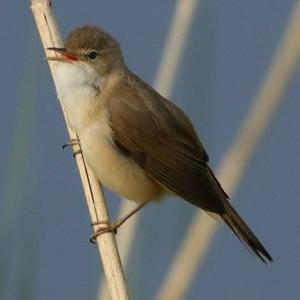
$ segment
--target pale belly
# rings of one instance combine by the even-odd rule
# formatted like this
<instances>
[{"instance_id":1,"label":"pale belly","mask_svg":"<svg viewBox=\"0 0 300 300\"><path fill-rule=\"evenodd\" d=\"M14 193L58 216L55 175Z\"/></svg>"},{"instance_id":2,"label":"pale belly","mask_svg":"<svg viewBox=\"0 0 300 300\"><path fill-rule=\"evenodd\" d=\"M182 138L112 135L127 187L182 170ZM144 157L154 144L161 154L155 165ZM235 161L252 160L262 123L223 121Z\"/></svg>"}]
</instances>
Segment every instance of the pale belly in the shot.
<instances>
[{"instance_id":1,"label":"pale belly","mask_svg":"<svg viewBox=\"0 0 300 300\"><path fill-rule=\"evenodd\" d=\"M67 117L69 124L72 128L78 134L83 152L88 164L97 178L102 184L121 196L138 202L159 200L164 193L163 187L145 174L143 170L123 156L118 151L112 144L112 133L108 123L108 119L107 112L101 104L101 99L99 95L100 84L99 77L92 68L88 68L86 64L82 63L77 68L77 64L59 64L56 70L56 75L58 78L57 91L59 96L62 100L67 113Z\"/></svg>"},{"instance_id":2,"label":"pale belly","mask_svg":"<svg viewBox=\"0 0 300 300\"><path fill-rule=\"evenodd\" d=\"M109 130L104 126L101 128L94 128L92 127L85 131L80 138L82 149L87 162L98 180L105 186L122 197L138 202L151 201L157 201L163 196L164 190L161 185L145 174L143 170L121 154L118 151L112 144L109 138Z\"/></svg>"}]
</instances>

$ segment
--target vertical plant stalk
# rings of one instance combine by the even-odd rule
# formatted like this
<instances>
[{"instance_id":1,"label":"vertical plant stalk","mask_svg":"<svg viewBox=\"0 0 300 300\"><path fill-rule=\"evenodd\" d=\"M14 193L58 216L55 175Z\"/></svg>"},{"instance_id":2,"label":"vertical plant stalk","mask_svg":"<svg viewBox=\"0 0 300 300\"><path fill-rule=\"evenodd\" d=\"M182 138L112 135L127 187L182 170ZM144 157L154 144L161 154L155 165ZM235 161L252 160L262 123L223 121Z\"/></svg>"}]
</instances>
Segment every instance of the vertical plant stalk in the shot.
<instances>
[{"instance_id":1,"label":"vertical plant stalk","mask_svg":"<svg viewBox=\"0 0 300 300\"><path fill-rule=\"evenodd\" d=\"M111 299L116 300L125 300L129 299L128 292L118 250L115 239L114 234L110 232L97 236L97 239L96 239L103 266L107 284ZM76 161L79 171L92 223L93 223L105 220L109 220L109 216L102 189L99 183L85 162L83 154L76 155ZM31 0L31 7L42 42L44 49L51 47L62 47L63 45L61 37L59 33L56 21L52 11L52 6L50 0ZM54 82L56 81L55 72L56 62L49 62L49 65ZM76 132L72 131L67 122L67 119L65 118L69 134L71 139L77 138ZM73 148L74 152L80 150L80 146L76 144ZM63 112L65 117L65 109L60 101ZM97 230L100 226L95 224L94 229Z\"/></svg>"},{"instance_id":2,"label":"vertical plant stalk","mask_svg":"<svg viewBox=\"0 0 300 300\"><path fill-rule=\"evenodd\" d=\"M177 72L181 62L191 24L197 10L200 0L177 0L168 35L161 58L159 67L157 72L154 86L163 96L168 98L170 96L176 77ZM123 226L126 227L126 234L123 234L122 229L119 233L117 237L123 264L126 268L128 262L131 246L132 245L137 228L140 214L136 214L134 218L129 219ZM120 218L136 207L135 203L126 199L122 199L122 203L118 214ZM108 297L106 288L103 281L100 281L97 299L100 300L106 300Z\"/></svg>"},{"instance_id":3,"label":"vertical plant stalk","mask_svg":"<svg viewBox=\"0 0 300 300\"><path fill-rule=\"evenodd\" d=\"M229 194L233 194L237 187L258 145L261 141L264 133L278 109L283 99L289 85L291 79L297 69L300 58L300 1L297 1L281 41L253 105L245 119L238 135L227 153L225 154L218 173L218 177L224 188ZM199 212L195 217L186 235L185 239L177 252L172 264L159 293L155 300L163 300L167 299L178 300L184 299L206 254L217 228L217 223L212 220L204 212Z\"/></svg>"}]
</instances>

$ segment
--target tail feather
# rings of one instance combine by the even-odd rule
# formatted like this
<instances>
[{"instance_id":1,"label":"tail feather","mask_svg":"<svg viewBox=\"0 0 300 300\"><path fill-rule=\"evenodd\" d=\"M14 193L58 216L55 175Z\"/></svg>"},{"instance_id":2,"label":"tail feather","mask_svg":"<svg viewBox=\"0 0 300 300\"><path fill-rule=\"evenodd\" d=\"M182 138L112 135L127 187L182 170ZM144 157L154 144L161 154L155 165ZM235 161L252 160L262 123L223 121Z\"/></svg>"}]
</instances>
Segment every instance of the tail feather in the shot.
<instances>
[{"instance_id":1,"label":"tail feather","mask_svg":"<svg viewBox=\"0 0 300 300\"><path fill-rule=\"evenodd\" d=\"M274 261L273 260L269 253L251 230L243 220L232 206L228 203L225 209L225 213L221 215L221 216L224 221L238 238L242 241L247 248L258 257L267 265L266 258L270 262Z\"/></svg>"}]
</instances>

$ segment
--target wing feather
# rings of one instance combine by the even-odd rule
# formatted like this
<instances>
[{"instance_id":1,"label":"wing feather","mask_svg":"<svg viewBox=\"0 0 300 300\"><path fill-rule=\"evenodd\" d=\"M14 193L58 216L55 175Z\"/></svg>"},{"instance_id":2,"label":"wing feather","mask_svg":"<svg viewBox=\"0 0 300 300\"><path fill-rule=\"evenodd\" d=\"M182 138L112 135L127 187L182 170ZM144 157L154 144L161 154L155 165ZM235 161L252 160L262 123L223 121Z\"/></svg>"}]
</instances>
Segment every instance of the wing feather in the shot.
<instances>
[{"instance_id":1,"label":"wing feather","mask_svg":"<svg viewBox=\"0 0 300 300\"><path fill-rule=\"evenodd\" d=\"M220 213L224 212L224 205L220 199L224 198L224 194L220 186L207 165L208 156L199 140L191 123L188 118L180 109L160 95L148 85L133 75L130 82L123 82L122 93L116 94L112 93L109 100L106 104L109 111L111 126L113 130L115 144L121 153L131 159L138 165L151 177L179 196L197 206L210 211Z\"/></svg>"}]
</instances>

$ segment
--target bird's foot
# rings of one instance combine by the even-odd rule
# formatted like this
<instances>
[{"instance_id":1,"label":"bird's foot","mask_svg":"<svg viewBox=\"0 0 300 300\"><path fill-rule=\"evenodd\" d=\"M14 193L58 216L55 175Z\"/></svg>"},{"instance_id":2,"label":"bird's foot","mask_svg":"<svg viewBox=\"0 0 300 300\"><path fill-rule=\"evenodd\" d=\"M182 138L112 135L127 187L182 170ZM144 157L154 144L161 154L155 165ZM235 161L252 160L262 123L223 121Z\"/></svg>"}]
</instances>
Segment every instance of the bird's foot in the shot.
<instances>
[{"instance_id":1,"label":"bird's foot","mask_svg":"<svg viewBox=\"0 0 300 300\"><path fill-rule=\"evenodd\" d=\"M132 216L146 205L149 202L145 202L141 203L135 208L123 217L123 218L116 221L109 221L109 220L93 222L91 225L93 226L98 225L106 225L106 226L96 230L92 236L90 238L90 242L95 244L96 242L96 238L103 233L112 232L115 234L117 234L117 229L124 223Z\"/></svg>"},{"instance_id":2,"label":"bird's foot","mask_svg":"<svg viewBox=\"0 0 300 300\"><path fill-rule=\"evenodd\" d=\"M73 139L72 139L68 142L62 146L62 149L64 149L69 146L80 145L80 143L79 139L75 138Z\"/></svg>"},{"instance_id":3,"label":"bird's foot","mask_svg":"<svg viewBox=\"0 0 300 300\"><path fill-rule=\"evenodd\" d=\"M82 153L82 150L78 150L73 153L73 158L77 157L75 156Z\"/></svg>"},{"instance_id":4,"label":"bird's foot","mask_svg":"<svg viewBox=\"0 0 300 300\"><path fill-rule=\"evenodd\" d=\"M80 143L79 139L75 138L73 139L72 139L68 142L62 146L62 149L66 149L65 148L70 146L79 145L80 147ZM76 151L73 154L73 158L75 158L77 154L81 154L82 152L82 150L80 149Z\"/></svg>"},{"instance_id":5,"label":"bird's foot","mask_svg":"<svg viewBox=\"0 0 300 300\"><path fill-rule=\"evenodd\" d=\"M119 227L123 224L122 220L112 221L107 220L103 221L99 221L91 223L92 226L99 225L105 225L105 227L100 228L95 231L91 236L89 240L91 243L96 244L96 240L99 235L109 232L114 232L112 233L117 234L117 231Z\"/></svg>"}]
</instances>

